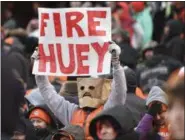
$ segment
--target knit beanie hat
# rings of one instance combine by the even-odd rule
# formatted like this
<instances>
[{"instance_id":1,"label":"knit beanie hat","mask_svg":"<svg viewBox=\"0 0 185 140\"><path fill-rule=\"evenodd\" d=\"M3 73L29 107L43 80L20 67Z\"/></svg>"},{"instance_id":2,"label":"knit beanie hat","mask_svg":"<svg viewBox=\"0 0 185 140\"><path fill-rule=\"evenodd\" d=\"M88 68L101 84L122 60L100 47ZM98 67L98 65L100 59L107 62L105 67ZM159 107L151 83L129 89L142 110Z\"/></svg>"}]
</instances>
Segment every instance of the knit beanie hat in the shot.
<instances>
[{"instance_id":1,"label":"knit beanie hat","mask_svg":"<svg viewBox=\"0 0 185 140\"><path fill-rule=\"evenodd\" d=\"M168 105L168 102L167 97L165 93L160 87L156 86L155 86L153 87L152 87L146 100L146 105L148 106L151 102L156 101L162 102L163 104Z\"/></svg>"},{"instance_id":2,"label":"knit beanie hat","mask_svg":"<svg viewBox=\"0 0 185 140\"><path fill-rule=\"evenodd\" d=\"M48 124L52 123L51 122L51 119L49 115L44 111L41 109L37 109L39 108L35 109L30 113L29 119L36 118L42 119L42 120Z\"/></svg>"},{"instance_id":3,"label":"knit beanie hat","mask_svg":"<svg viewBox=\"0 0 185 140\"><path fill-rule=\"evenodd\" d=\"M137 13L143 11L145 7L145 3L144 2L140 2L139 1L135 2L131 2L130 4L135 12Z\"/></svg>"}]
</instances>

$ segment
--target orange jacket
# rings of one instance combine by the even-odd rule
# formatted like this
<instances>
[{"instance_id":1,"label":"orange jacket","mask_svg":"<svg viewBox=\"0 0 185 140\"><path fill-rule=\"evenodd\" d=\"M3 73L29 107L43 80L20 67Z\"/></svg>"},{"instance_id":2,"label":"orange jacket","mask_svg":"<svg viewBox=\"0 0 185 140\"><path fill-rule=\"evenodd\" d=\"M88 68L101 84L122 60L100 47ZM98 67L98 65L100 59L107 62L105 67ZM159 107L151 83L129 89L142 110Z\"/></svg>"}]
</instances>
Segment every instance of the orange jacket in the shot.
<instances>
[{"instance_id":1,"label":"orange jacket","mask_svg":"<svg viewBox=\"0 0 185 140\"><path fill-rule=\"evenodd\" d=\"M144 95L144 94L140 88L138 87L137 87L135 92L136 96L141 97L139 98L146 99L147 97L147 95Z\"/></svg>"},{"instance_id":2,"label":"orange jacket","mask_svg":"<svg viewBox=\"0 0 185 140\"><path fill-rule=\"evenodd\" d=\"M90 136L89 131L89 126L92 119L96 117L96 115L102 111L103 110L103 106L100 106L100 107L93 111L89 114L82 109L79 109L73 113L73 118L72 116L71 124L76 125L78 125L84 128L85 134L86 139L84 140L92 140L94 139Z\"/></svg>"},{"instance_id":3,"label":"orange jacket","mask_svg":"<svg viewBox=\"0 0 185 140\"><path fill-rule=\"evenodd\" d=\"M166 127L162 128L160 128L159 132L157 133L165 139L165 140L169 138L169 135L168 128Z\"/></svg>"}]
</instances>

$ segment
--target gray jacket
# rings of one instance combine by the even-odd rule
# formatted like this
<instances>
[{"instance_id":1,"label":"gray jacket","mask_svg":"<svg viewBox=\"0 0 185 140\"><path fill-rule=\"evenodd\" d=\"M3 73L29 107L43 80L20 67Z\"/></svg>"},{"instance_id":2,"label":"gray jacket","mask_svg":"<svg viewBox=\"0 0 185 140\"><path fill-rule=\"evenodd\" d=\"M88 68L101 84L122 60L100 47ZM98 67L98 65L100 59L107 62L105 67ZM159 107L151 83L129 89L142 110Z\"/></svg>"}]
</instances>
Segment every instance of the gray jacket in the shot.
<instances>
[{"instance_id":1,"label":"gray jacket","mask_svg":"<svg viewBox=\"0 0 185 140\"><path fill-rule=\"evenodd\" d=\"M71 103L58 94L57 93L54 88L50 83L47 77L47 76L36 75L35 77L37 85L43 98L44 98L45 102L58 119L65 125L69 125L72 118L73 113L79 108L78 105ZM125 103L127 90L126 81L124 70L121 66L118 69L114 70L113 75L112 90L108 99L104 106L104 110L115 106L118 105L124 105Z\"/></svg>"}]
</instances>

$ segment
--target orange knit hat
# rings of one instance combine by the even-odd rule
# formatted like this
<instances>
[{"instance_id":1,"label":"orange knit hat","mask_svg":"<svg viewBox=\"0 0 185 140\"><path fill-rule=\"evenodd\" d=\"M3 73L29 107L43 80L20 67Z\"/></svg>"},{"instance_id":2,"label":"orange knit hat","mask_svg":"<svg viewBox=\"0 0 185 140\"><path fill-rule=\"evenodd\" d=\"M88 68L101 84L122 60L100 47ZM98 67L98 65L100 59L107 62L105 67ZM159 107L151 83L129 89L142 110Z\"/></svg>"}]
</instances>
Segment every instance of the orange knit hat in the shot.
<instances>
[{"instance_id":1,"label":"orange knit hat","mask_svg":"<svg viewBox=\"0 0 185 140\"><path fill-rule=\"evenodd\" d=\"M49 115L44 111L41 109L37 109L39 108L35 109L30 113L29 119L36 118L42 119L44 121L48 124L52 123L51 122L51 119Z\"/></svg>"}]
</instances>

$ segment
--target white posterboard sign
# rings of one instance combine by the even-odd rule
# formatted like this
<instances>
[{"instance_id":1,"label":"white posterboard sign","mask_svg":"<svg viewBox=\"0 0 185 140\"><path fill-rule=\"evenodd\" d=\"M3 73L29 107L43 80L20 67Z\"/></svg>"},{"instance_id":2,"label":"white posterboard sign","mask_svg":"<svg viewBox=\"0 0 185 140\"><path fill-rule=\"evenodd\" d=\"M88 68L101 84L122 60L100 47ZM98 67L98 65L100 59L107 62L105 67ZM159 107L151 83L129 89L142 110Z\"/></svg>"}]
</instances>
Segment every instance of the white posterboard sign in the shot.
<instances>
[{"instance_id":1,"label":"white posterboard sign","mask_svg":"<svg viewBox=\"0 0 185 140\"><path fill-rule=\"evenodd\" d=\"M39 55L39 59L34 61L33 74L41 75L62 76L82 76L95 75L110 74L111 59L111 55L108 51L109 41L111 41L111 12L110 8L59 8L55 9L47 8L39 8L39 44L38 49Z\"/></svg>"}]
</instances>

